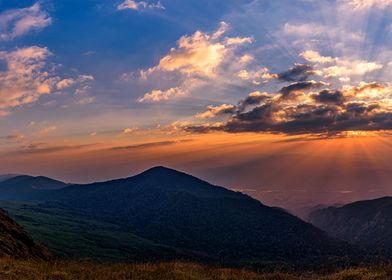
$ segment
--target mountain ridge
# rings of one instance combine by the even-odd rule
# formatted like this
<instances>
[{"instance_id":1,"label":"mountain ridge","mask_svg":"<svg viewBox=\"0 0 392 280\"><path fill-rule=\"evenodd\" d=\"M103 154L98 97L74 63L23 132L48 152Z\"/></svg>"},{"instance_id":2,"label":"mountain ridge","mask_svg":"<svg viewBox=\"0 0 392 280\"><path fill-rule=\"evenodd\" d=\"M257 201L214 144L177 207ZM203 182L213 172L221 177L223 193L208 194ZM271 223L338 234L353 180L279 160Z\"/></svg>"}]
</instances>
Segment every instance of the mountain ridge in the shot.
<instances>
[{"instance_id":1,"label":"mountain ridge","mask_svg":"<svg viewBox=\"0 0 392 280\"><path fill-rule=\"evenodd\" d=\"M330 207L317 210L310 214L309 221L316 226L326 231L331 235L349 242L355 244L359 245L376 254L388 255L392 257L392 218L390 214L392 211L392 197L386 196L376 199L359 201L345 205L341 207Z\"/></svg>"},{"instance_id":2,"label":"mountain ridge","mask_svg":"<svg viewBox=\"0 0 392 280\"><path fill-rule=\"evenodd\" d=\"M186 252L185 257L194 260L227 263L225 264L240 263L296 262L313 259L327 259L333 256L343 257L354 253L354 248L346 243L329 236L324 232L281 209L267 206L261 202L245 194L214 185L188 174L169 168L159 166L151 168L132 177L88 184L74 184L51 190L29 189L25 192L15 194L14 199L37 201L49 209L59 207L68 211L78 212L107 223L114 223L134 235L157 244L173 248L179 252ZM2 197L2 190L6 183L0 183L0 200ZM50 183L54 182L43 180Z\"/></svg>"}]
</instances>

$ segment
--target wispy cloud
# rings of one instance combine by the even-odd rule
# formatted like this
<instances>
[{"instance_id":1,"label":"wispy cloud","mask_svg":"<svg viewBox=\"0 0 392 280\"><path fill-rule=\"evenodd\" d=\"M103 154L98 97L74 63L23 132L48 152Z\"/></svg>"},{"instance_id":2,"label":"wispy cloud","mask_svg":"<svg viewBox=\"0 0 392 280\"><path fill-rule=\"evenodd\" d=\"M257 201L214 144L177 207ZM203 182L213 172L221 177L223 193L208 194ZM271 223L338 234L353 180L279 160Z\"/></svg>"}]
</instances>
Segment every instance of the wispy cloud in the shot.
<instances>
[{"instance_id":1,"label":"wispy cloud","mask_svg":"<svg viewBox=\"0 0 392 280\"><path fill-rule=\"evenodd\" d=\"M156 147L174 145L180 143L184 143L194 141L191 139L184 139L182 140L173 140L165 141L153 142L138 144L125 146L121 146L110 148L110 150L127 150L140 149Z\"/></svg>"},{"instance_id":2,"label":"wispy cloud","mask_svg":"<svg viewBox=\"0 0 392 280\"><path fill-rule=\"evenodd\" d=\"M46 154L57 153L69 151L75 151L96 146L97 144L92 143L94 144L74 145L66 145L62 146L58 145L52 145L48 143L32 143L19 147L18 150L11 151L7 154L14 155L32 155L39 154L37 155Z\"/></svg>"},{"instance_id":3,"label":"wispy cloud","mask_svg":"<svg viewBox=\"0 0 392 280\"><path fill-rule=\"evenodd\" d=\"M119 10L123 10L130 9L140 11L140 10L151 9L165 9L165 8L161 3L160 1L159 1L155 3L149 3L145 1L129 0L125 0L125 1L118 5L117 8Z\"/></svg>"},{"instance_id":4,"label":"wispy cloud","mask_svg":"<svg viewBox=\"0 0 392 280\"><path fill-rule=\"evenodd\" d=\"M48 126L44 127L43 128L33 134L37 137L40 138L41 138L46 136L56 131L57 129L57 127L53 125Z\"/></svg>"},{"instance_id":5,"label":"wispy cloud","mask_svg":"<svg viewBox=\"0 0 392 280\"><path fill-rule=\"evenodd\" d=\"M349 6L352 8L360 10L372 8L384 9L392 5L392 1L390 0L337 0L342 4L344 4Z\"/></svg>"},{"instance_id":6,"label":"wispy cloud","mask_svg":"<svg viewBox=\"0 0 392 280\"><path fill-rule=\"evenodd\" d=\"M0 38L4 40L10 40L24 35L32 31L38 31L43 29L48 26L52 23L52 19L41 7L40 3L36 3L30 7L6 11L0 14Z\"/></svg>"}]
</instances>

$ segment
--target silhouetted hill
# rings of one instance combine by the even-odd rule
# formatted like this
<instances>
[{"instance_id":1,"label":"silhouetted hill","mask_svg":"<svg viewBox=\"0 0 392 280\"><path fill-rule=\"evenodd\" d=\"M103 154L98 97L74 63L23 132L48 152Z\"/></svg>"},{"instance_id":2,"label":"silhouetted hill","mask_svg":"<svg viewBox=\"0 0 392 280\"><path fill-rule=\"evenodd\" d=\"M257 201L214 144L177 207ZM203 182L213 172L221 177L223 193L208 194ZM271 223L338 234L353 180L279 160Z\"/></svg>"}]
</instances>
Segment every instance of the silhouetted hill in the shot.
<instances>
[{"instance_id":1,"label":"silhouetted hill","mask_svg":"<svg viewBox=\"0 0 392 280\"><path fill-rule=\"evenodd\" d=\"M310 222L334 236L361 246L378 254L392 256L392 197L386 197L374 200L362 201L349 204L342 207L331 207L317 210L310 214L309 218Z\"/></svg>"},{"instance_id":2,"label":"silhouetted hill","mask_svg":"<svg viewBox=\"0 0 392 280\"><path fill-rule=\"evenodd\" d=\"M324 209L330 207L340 207L344 205L345 204L338 203L334 203L336 204L329 205L323 204L319 204L311 206L298 208L293 210L293 214L297 215L299 217L305 221L309 221L309 215L314 212L320 209Z\"/></svg>"},{"instance_id":3,"label":"silhouetted hill","mask_svg":"<svg viewBox=\"0 0 392 280\"><path fill-rule=\"evenodd\" d=\"M5 211L0 209L0 257L8 257L13 258L28 259L32 258L37 259L43 259L45 260L50 258L50 252L44 247L34 242L34 241L27 233L24 229L11 219Z\"/></svg>"},{"instance_id":4,"label":"silhouetted hill","mask_svg":"<svg viewBox=\"0 0 392 280\"><path fill-rule=\"evenodd\" d=\"M44 242L43 232L49 233L56 224L51 217L52 213L68 212L67 222L77 225L77 217L89 217L91 224L112 224L114 241L116 233L120 233L118 245L123 244L121 237L135 245L136 250L132 259L138 259L142 248L158 258L171 259L185 259L239 265L243 264L292 263L312 264L314 260L322 262L327 259L349 255L353 252L350 245L329 236L324 232L281 209L269 207L244 194L213 185L187 174L163 167L155 167L133 177L83 185L69 185L44 177L19 176L0 183L0 200L41 201L42 216L37 207L21 206L15 213L14 217L27 224L37 233L37 237ZM53 244L57 251L62 245L54 239L46 244ZM108 229L102 229L97 236L108 235ZM41 217L38 227L34 217ZM128 246L124 251L124 255L130 255ZM113 250L122 249L111 243ZM87 243L96 239L87 237ZM86 236L85 232L79 232L80 236Z\"/></svg>"},{"instance_id":5,"label":"silhouetted hill","mask_svg":"<svg viewBox=\"0 0 392 280\"><path fill-rule=\"evenodd\" d=\"M20 176L21 175L13 174L2 174L4 175L0 175L0 182L1 182L5 181L14 177Z\"/></svg>"},{"instance_id":6,"label":"silhouetted hill","mask_svg":"<svg viewBox=\"0 0 392 280\"><path fill-rule=\"evenodd\" d=\"M74 185L45 194L45 199L51 201L46 205L60 206L74 210L82 211L92 216L106 221L119 223L130 231L143 238L162 244L193 253L192 258L205 259L226 262L248 263L286 261L302 261L309 259L330 256L343 256L352 251L348 245L332 238L322 231L282 210L265 206L260 202L246 195L213 185L187 174L163 167L155 167L133 177L85 185Z\"/></svg>"},{"instance_id":7,"label":"silhouetted hill","mask_svg":"<svg viewBox=\"0 0 392 280\"><path fill-rule=\"evenodd\" d=\"M37 194L43 191L53 190L63 188L68 185L67 184L53 179L41 176L36 177L24 175L19 175L17 176L12 176L5 180L0 182L0 199L5 200L14 200L12 199L21 200L26 200L34 199Z\"/></svg>"}]
</instances>

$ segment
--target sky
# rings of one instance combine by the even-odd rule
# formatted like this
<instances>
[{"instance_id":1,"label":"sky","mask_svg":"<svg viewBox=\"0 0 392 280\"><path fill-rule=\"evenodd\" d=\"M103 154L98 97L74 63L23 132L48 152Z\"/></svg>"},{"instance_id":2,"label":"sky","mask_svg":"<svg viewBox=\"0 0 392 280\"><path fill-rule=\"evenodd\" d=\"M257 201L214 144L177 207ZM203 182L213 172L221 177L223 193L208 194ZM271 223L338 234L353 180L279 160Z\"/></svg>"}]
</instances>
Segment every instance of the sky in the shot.
<instances>
[{"instance_id":1,"label":"sky","mask_svg":"<svg viewBox=\"0 0 392 280\"><path fill-rule=\"evenodd\" d=\"M69 182L89 182L130 176L156 165L163 165L193 174L212 183L247 193L267 204L295 209L320 204L344 203L356 200L392 195L392 82L392 16L392 0L226 0L84 0L0 0L0 173L43 175Z\"/></svg>"}]
</instances>

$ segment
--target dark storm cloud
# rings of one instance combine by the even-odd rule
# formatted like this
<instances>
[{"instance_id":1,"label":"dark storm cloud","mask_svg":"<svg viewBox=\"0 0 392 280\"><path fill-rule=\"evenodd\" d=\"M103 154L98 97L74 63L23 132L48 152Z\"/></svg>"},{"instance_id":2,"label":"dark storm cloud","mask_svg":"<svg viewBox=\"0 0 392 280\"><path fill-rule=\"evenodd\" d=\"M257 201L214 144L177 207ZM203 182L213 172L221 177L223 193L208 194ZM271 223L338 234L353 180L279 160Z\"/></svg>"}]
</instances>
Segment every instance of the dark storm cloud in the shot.
<instances>
[{"instance_id":1,"label":"dark storm cloud","mask_svg":"<svg viewBox=\"0 0 392 280\"><path fill-rule=\"evenodd\" d=\"M368 104L367 104L363 102L351 102L346 104L346 112L349 113L359 116L373 111L380 108L380 105L376 103Z\"/></svg>"},{"instance_id":2,"label":"dark storm cloud","mask_svg":"<svg viewBox=\"0 0 392 280\"><path fill-rule=\"evenodd\" d=\"M210 123L192 124L181 127L186 131L193 133L205 133L213 131L222 131L231 133L252 132L260 132L281 133L291 135L311 134L317 137L340 137L345 135L341 132L352 131L379 131L392 129L392 112L388 105L381 100L371 101L368 91L381 92L387 90L387 86L377 83L362 83L354 87L343 87L339 89L321 89L331 84L320 81L308 80L309 76L316 73L311 65L298 64L277 76L279 80L293 82L272 93L255 91L241 101L225 123ZM362 98L360 94L367 95ZM312 93L317 90L317 93Z\"/></svg>"},{"instance_id":3,"label":"dark storm cloud","mask_svg":"<svg viewBox=\"0 0 392 280\"><path fill-rule=\"evenodd\" d=\"M249 132L261 132L282 133L295 135L298 134L308 134L335 135L345 131L376 131L392 129L392 113L387 111L382 111L380 105L376 104L367 104L359 102L353 102L338 104L301 104L290 106L275 102L270 102L255 107L248 111L244 112L235 112L227 122L220 125L211 126L207 124L191 125L185 127L185 131L196 133L204 133L212 131L223 131L232 133Z\"/></svg>"},{"instance_id":4,"label":"dark storm cloud","mask_svg":"<svg viewBox=\"0 0 392 280\"><path fill-rule=\"evenodd\" d=\"M275 104L267 104L255 108L249 112L236 115L229 120L222 129L223 130L229 132L272 132L295 133L308 133L312 132L319 133L323 131L334 123L337 110L335 107L323 106L301 105L287 108L283 108ZM277 121L275 118L275 114L284 114L287 120Z\"/></svg>"},{"instance_id":5,"label":"dark storm cloud","mask_svg":"<svg viewBox=\"0 0 392 280\"><path fill-rule=\"evenodd\" d=\"M256 92L255 93L251 93L248 97L241 101L239 103L238 107L240 111L243 111L247 106L258 105L263 102L272 98L272 94Z\"/></svg>"},{"instance_id":6,"label":"dark storm cloud","mask_svg":"<svg viewBox=\"0 0 392 280\"><path fill-rule=\"evenodd\" d=\"M251 110L246 112L241 112L239 113L234 117L241 121L253 121L262 119L265 120L272 118L273 113L277 110L276 109L273 103L267 103L269 104L265 104L256 107Z\"/></svg>"},{"instance_id":7,"label":"dark storm cloud","mask_svg":"<svg viewBox=\"0 0 392 280\"><path fill-rule=\"evenodd\" d=\"M315 74L315 70L314 70L313 66L305 64L295 64L293 67L286 71L278 74L278 79L282 81L291 82L295 82L306 81L310 76Z\"/></svg>"},{"instance_id":8,"label":"dark storm cloud","mask_svg":"<svg viewBox=\"0 0 392 280\"><path fill-rule=\"evenodd\" d=\"M308 81L304 81L302 82L297 82L284 87L280 90L283 99L290 98L292 97L292 93L302 91L313 89L320 88L326 84L322 82Z\"/></svg>"},{"instance_id":9,"label":"dark storm cloud","mask_svg":"<svg viewBox=\"0 0 392 280\"><path fill-rule=\"evenodd\" d=\"M341 91L337 90L336 91L330 90L324 90L316 94L311 97L317 102L322 103L327 103L342 104L345 100L346 99L344 95Z\"/></svg>"}]
</instances>

